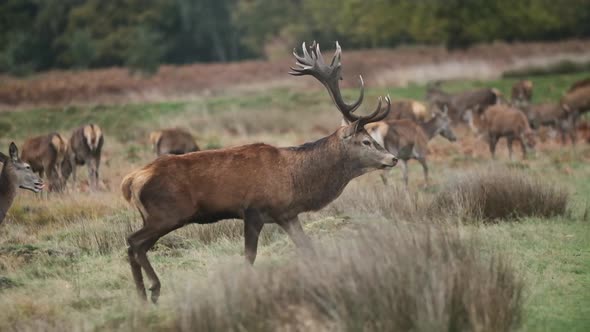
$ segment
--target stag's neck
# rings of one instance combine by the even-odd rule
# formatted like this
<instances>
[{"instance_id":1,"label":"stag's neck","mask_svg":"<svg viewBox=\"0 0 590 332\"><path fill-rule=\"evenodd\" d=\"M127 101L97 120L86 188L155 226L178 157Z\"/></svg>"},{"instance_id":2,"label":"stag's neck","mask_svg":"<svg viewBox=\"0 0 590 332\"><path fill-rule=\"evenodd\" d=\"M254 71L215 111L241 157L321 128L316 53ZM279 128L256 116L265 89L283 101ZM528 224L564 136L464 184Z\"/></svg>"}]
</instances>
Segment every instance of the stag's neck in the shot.
<instances>
[{"instance_id":1,"label":"stag's neck","mask_svg":"<svg viewBox=\"0 0 590 332\"><path fill-rule=\"evenodd\" d=\"M420 124L420 125L424 131L429 140L430 140L439 134L439 129L436 123L436 118L433 118L429 120Z\"/></svg>"},{"instance_id":2,"label":"stag's neck","mask_svg":"<svg viewBox=\"0 0 590 332\"><path fill-rule=\"evenodd\" d=\"M8 210L12 203L16 194L16 187L13 178L13 171L5 163L2 167L0 174L0 224L2 223L6 215Z\"/></svg>"},{"instance_id":3,"label":"stag's neck","mask_svg":"<svg viewBox=\"0 0 590 332\"><path fill-rule=\"evenodd\" d=\"M301 146L284 149L293 167L291 175L294 192L294 207L301 212L321 209L339 196L350 180L362 174L363 170L359 168L348 158L336 133L315 142L305 144Z\"/></svg>"}]
</instances>

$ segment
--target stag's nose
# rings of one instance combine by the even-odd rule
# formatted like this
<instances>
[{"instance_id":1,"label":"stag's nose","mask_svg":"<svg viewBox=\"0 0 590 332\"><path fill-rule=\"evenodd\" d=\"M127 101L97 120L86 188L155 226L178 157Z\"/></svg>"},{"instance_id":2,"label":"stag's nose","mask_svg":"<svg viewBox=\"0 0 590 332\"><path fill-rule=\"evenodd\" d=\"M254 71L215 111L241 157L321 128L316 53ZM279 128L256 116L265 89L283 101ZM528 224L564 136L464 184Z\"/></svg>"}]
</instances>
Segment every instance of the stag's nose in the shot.
<instances>
[{"instance_id":1,"label":"stag's nose","mask_svg":"<svg viewBox=\"0 0 590 332\"><path fill-rule=\"evenodd\" d=\"M397 162L398 162L398 158L393 155L389 155L389 156L383 159L381 163L382 164L381 168L390 168L396 166Z\"/></svg>"}]
</instances>

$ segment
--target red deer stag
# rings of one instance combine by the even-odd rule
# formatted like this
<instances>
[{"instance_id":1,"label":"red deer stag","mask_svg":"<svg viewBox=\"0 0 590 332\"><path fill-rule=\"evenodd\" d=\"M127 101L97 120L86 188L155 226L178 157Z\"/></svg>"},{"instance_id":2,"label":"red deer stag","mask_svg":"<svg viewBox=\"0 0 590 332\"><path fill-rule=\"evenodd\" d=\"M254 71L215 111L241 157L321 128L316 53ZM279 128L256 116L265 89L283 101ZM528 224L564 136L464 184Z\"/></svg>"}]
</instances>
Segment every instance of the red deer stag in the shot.
<instances>
[{"instance_id":1,"label":"red deer stag","mask_svg":"<svg viewBox=\"0 0 590 332\"><path fill-rule=\"evenodd\" d=\"M520 108L528 106L532 100L533 92L533 82L529 80L522 80L517 82L512 86L511 95L511 100L512 104Z\"/></svg>"},{"instance_id":2,"label":"red deer stag","mask_svg":"<svg viewBox=\"0 0 590 332\"><path fill-rule=\"evenodd\" d=\"M514 140L518 140L521 145L524 160L528 152L534 151L535 143L535 134L531 129L526 115L518 109L505 105L495 105L487 109L481 117L480 124L487 133L489 146L492 157L495 158L495 151L498 140L502 137L506 137L508 147L509 157L512 161L512 144Z\"/></svg>"},{"instance_id":3,"label":"red deer stag","mask_svg":"<svg viewBox=\"0 0 590 332\"><path fill-rule=\"evenodd\" d=\"M195 152L190 154L162 156L146 166L126 176L121 185L124 198L138 209L144 222L144 227L130 235L127 240L129 261L138 292L142 298L146 298L142 269L151 281L151 299L155 304L160 294L160 282L147 257L147 252L161 236L190 223L208 224L224 219L244 219L245 257L252 264L256 258L259 235L265 223L276 223L283 228L298 248L312 252L311 242L304 232L297 216L303 212L321 209L340 195L347 184L354 178L373 170L391 168L397 163L397 158L378 145L364 129L365 124L381 120L386 117L390 109L390 100L386 97L387 109L381 110L381 98L376 110L368 116L356 116L351 113L362 104L364 88L361 83L360 98L353 104L346 104L341 95L339 84L341 77L341 50L338 44L334 57L330 65L325 64L318 45L314 43L309 50L304 43L302 56L294 52L297 67L292 69L291 75L311 75L325 85L336 106L350 124L339 128L336 132L317 141L296 147L280 148L260 143L225 149Z\"/></svg>"},{"instance_id":4,"label":"red deer stag","mask_svg":"<svg viewBox=\"0 0 590 332\"><path fill-rule=\"evenodd\" d=\"M197 145L193 136L185 130L180 128L170 128L152 132L149 138L155 153L158 156L165 154L181 155L186 153L199 151L199 147Z\"/></svg>"},{"instance_id":5,"label":"red deer stag","mask_svg":"<svg viewBox=\"0 0 590 332\"><path fill-rule=\"evenodd\" d=\"M22 160L30 165L33 171L38 173L42 178L47 177L49 191L63 191L65 184L65 178L62 172L62 165L66 157L67 151L67 141L58 133L55 132L47 135L37 136L26 140L22 147Z\"/></svg>"},{"instance_id":6,"label":"red deer stag","mask_svg":"<svg viewBox=\"0 0 590 332\"><path fill-rule=\"evenodd\" d=\"M11 143L9 149L9 157L0 152L0 161L2 164L2 168L0 172L0 224L2 223L17 193L17 188L27 189L37 193L43 189L43 182L40 177L36 175L28 164L24 162L19 158L17 146L13 143Z\"/></svg>"},{"instance_id":7,"label":"red deer stag","mask_svg":"<svg viewBox=\"0 0 590 332\"><path fill-rule=\"evenodd\" d=\"M397 120L387 120L367 125L367 129L373 138L390 152L395 155L402 161L403 177L404 183L407 189L409 180L408 173L408 160L413 159L418 160L422 166L426 184L429 180L428 175L427 155L428 153L428 142L433 138L440 135L452 142L456 141L456 137L451 127L451 121L446 111L435 110L431 119L425 122L415 122L407 119ZM383 182L388 183L384 174L382 174Z\"/></svg>"},{"instance_id":8,"label":"red deer stag","mask_svg":"<svg viewBox=\"0 0 590 332\"><path fill-rule=\"evenodd\" d=\"M73 178L73 182L76 183L76 166L87 165L88 169L88 179L90 187L94 190L98 189L99 185L99 169L101 158L102 149L104 142L104 137L101 128L95 124L90 124L77 128L71 135L69 143L69 165ZM66 177L70 174L66 170Z\"/></svg>"}]
</instances>

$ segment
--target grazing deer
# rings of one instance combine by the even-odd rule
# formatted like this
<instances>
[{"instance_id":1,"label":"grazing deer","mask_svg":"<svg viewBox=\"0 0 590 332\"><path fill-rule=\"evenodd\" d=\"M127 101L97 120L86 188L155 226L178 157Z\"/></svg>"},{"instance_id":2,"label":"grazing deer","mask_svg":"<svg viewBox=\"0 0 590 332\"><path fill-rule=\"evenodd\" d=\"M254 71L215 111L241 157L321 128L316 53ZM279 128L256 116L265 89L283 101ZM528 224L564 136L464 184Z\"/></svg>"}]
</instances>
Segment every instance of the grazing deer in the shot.
<instances>
[{"instance_id":1,"label":"grazing deer","mask_svg":"<svg viewBox=\"0 0 590 332\"><path fill-rule=\"evenodd\" d=\"M506 136L510 160L512 160L512 144L514 140L518 140L521 145L523 155L523 159L526 159L527 152L533 152L535 145L535 134L531 129L526 115L518 109L507 105L495 105L488 108L481 116L481 125L487 133L488 137L489 147L492 157L495 158L495 151L498 140L502 137Z\"/></svg>"},{"instance_id":2,"label":"grazing deer","mask_svg":"<svg viewBox=\"0 0 590 332\"><path fill-rule=\"evenodd\" d=\"M89 124L78 128L73 132L69 140L68 163L69 169L65 171L67 178L69 170L72 174L74 184L76 181L76 166L87 165L88 169L88 175L90 187L95 190L99 188L99 169L104 138L101 128L95 124Z\"/></svg>"},{"instance_id":3,"label":"grazing deer","mask_svg":"<svg viewBox=\"0 0 590 332\"><path fill-rule=\"evenodd\" d=\"M133 276L140 296L146 299L142 268L151 282L151 300L156 303L160 292L160 282L147 257L147 252L159 238L172 231L191 223L208 224L224 219L244 219L245 257L251 265L256 258L259 235L265 223L276 223L286 231L297 247L312 251L311 242L304 232L297 215L307 211L319 210L338 197L352 179L373 170L391 168L397 163L396 157L377 144L365 130L364 125L384 119L388 114L391 104L388 97L385 112L381 108L381 97L377 109L369 116L357 116L351 113L361 105L365 93L361 78L361 93L356 103L348 104L343 100L339 86L341 75L341 50L339 44L330 65L325 64L318 44L314 43L309 49L303 43L303 56L294 52L297 67L292 69L291 75L312 75L325 86L338 109L350 124L339 128L332 134L317 141L294 147L279 148L261 143L217 150L203 151L182 155L172 155L162 156L146 166L130 174L123 179L121 186L124 198L138 209L144 222L144 227L128 237L128 254Z\"/></svg>"},{"instance_id":4,"label":"grazing deer","mask_svg":"<svg viewBox=\"0 0 590 332\"><path fill-rule=\"evenodd\" d=\"M584 113L590 111L590 83L586 84L582 84L578 81L578 86L570 88L570 91L562 98L560 103L564 106L566 110L575 114L579 115Z\"/></svg>"},{"instance_id":5,"label":"grazing deer","mask_svg":"<svg viewBox=\"0 0 590 332\"><path fill-rule=\"evenodd\" d=\"M517 82L512 86L511 95L511 100L512 104L520 108L528 106L532 100L533 92L533 82L529 80L522 80Z\"/></svg>"},{"instance_id":6,"label":"grazing deer","mask_svg":"<svg viewBox=\"0 0 590 332\"><path fill-rule=\"evenodd\" d=\"M43 189L43 182L41 178L35 174L30 166L19 158L18 149L15 143L11 143L9 149L9 156L7 156L0 151L0 161L2 164L2 168L0 172L0 224L2 223L17 193L17 188L27 189L37 193Z\"/></svg>"},{"instance_id":7,"label":"grazing deer","mask_svg":"<svg viewBox=\"0 0 590 332\"><path fill-rule=\"evenodd\" d=\"M450 117L453 122L457 123L465 120L465 113L469 111L479 114L483 112L488 106L496 104L500 101L501 94L498 90L491 88L483 88L465 91L453 94L448 93L442 90L439 85L429 85L426 92L426 100L431 104L436 105L439 109L443 109L445 106L448 108Z\"/></svg>"},{"instance_id":8,"label":"grazing deer","mask_svg":"<svg viewBox=\"0 0 590 332\"><path fill-rule=\"evenodd\" d=\"M30 165L33 171L38 173L41 178L46 177L49 185L49 191L63 191L65 184L65 178L62 172L62 164L66 158L68 146L66 140L58 133L54 132L47 135L33 137L26 140L22 147L22 160Z\"/></svg>"},{"instance_id":9,"label":"grazing deer","mask_svg":"<svg viewBox=\"0 0 590 332\"><path fill-rule=\"evenodd\" d=\"M152 132L149 138L155 153L158 156L165 154L181 155L186 153L199 151L199 147L197 145L193 136L185 130L180 128L170 128Z\"/></svg>"},{"instance_id":10,"label":"grazing deer","mask_svg":"<svg viewBox=\"0 0 590 332\"><path fill-rule=\"evenodd\" d=\"M567 93L572 92L577 89L590 86L590 77L588 78L587 78L574 82L568 90Z\"/></svg>"},{"instance_id":11,"label":"grazing deer","mask_svg":"<svg viewBox=\"0 0 590 332\"><path fill-rule=\"evenodd\" d=\"M430 140L438 135L440 135L451 142L456 141L456 137L451 127L451 121L447 113L446 108L442 111L438 110L434 111L432 118L425 122L415 122L407 119L397 120L387 120L376 123L368 124L366 128L372 137L387 150L398 157L402 161L403 177L404 183L407 189L409 180L407 163L411 158L419 161L423 169L424 177L426 184L429 181L427 159L428 149L427 145ZM382 173L382 180L387 183L386 177Z\"/></svg>"},{"instance_id":12,"label":"grazing deer","mask_svg":"<svg viewBox=\"0 0 590 332\"><path fill-rule=\"evenodd\" d=\"M530 125L535 130L540 128L540 126L549 126L558 130L561 136L562 144L566 144L567 140L566 136L568 134L574 146L576 142L576 132L575 132L573 115L558 103L543 103L539 104L532 104L521 108L527 117Z\"/></svg>"}]
</instances>

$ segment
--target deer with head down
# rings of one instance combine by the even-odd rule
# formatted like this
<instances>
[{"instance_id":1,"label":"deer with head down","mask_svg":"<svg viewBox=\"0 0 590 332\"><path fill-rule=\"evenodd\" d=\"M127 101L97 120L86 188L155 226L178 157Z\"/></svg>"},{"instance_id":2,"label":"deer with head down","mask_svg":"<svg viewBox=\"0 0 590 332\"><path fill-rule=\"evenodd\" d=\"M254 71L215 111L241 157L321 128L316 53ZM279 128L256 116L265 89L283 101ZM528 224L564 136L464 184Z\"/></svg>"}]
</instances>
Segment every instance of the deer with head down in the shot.
<instances>
[{"instance_id":1,"label":"deer with head down","mask_svg":"<svg viewBox=\"0 0 590 332\"><path fill-rule=\"evenodd\" d=\"M512 145L515 140L519 141L522 149L523 159L526 159L527 153L533 152L536 144L535 134L532 130L525 114L520 110L508 105L501 104L489 107L482 115L473 114L469 113L469 119L473 127L477 132L487 136L490 152L493 158L495 158L496 145L500 138L506 137L509 155L509 157L512 161Z\"/></svg>"},{"instance_id":2,"label":"deer with head down","mask_svg":"<svg viewBox=\"0 0 590 332\"><path fill-rule=\"evenodd\" d=\"M11 143L9 149L9 156L7 156L0 151L0 163L2 163L2 167L0 173L0 224L2 223L17 193L18 188L29 190L38 193L43 189L43 182L41 178L33 172L31 166L21 160L19 157L18 149L15 143Z\"/></svg>"},{"instance_id":3,"label":"deer with head down","mask_svg":"<svg viewBox=\"0 0 590 332\"><path fill-rule=\"evenodd\" d=\"M439 109L443 109L446 106L448 110L449 116L454 123L458 123L466 120L465 116L468 111L478 114L482 113L488 106L499 103L501 99L501 93L497 89L491 88L482 88L464 91L457 93L447 93L440 88L440 84L433 85L428 85L426 93L426 100L431 104L436 105Z\"/></svg>"},{"instance_id":4,"label":"deer with head down","mask_svg":"<svg viewBox=\"0 0 590 332\"><path fill-rule=\"evenodd\" d=\"M49 191L63 191L66 179L62 171L62 166L66 158L68 146L67 142L58 132L54 132L47 135L38 136L27 139L22 146L22 160L30 165L33 171L39 174L41 178L46 177L48 184Z\"/></svg>"},{"instance_id":5,"label":"deer with head down","mask_svg":"<svg viewBox=\"0 0 590 332\"><path fill-rule=\"evenodd\" d=\"M265 223L275 223L283 228L298 248L312 252L310 240L306 235L298 218L299 213L320 209L338 197L351 180L372 170L392 168L397 162L396 157L378 145L364 129L366 124L384 119L389 112L390 100L386 98L388 106L384 111L381 107L381 99L376 110L368 116L358 116L352 113L362 104L364 88L361 83L361 95L354 104L344 103L338 83L341 78L341 50L338 44L334 57L329 65L325 63L317 43L308 49L304 43L302 56L294 52L297 67L292 68L291 75L311 75L321 82L327 89L335 105L349 123L328 136L313 142L294 147L280 148L265 144L254 144L217 150L201 151L183 155L170 155L162 156L146 166L126 176L122 182L121 187L124 198L138 209L143 220L143 227L128 237L128 257L138 292L142 298L146 298L142 269L151 281L151 300L156 303L160 292L160 282L147 257L147 251L165 234L191 223L208 224L224 219L240 219L244 220L245 258L252 264L256 258L259 235Z\"/></svg>"},{"instance_id":6,"label":"deer with head down","mask_svg":"<svg viewBox=\"0 0 590 332\"><path fill-rule=\"evenodd\" d=\"M451 122L446 109L440 110L436 109L430 119L424 122L416 122L408 119L392 120L389 118L383 121L367 124L366 129L375 140L393 154L397 156L402 162L403 177L404 183L407 189L409 180L407 163L411 158L419 161L422 166L426 185L429 181L427 159L428 151L428 142L435 137L439 135L452 142L456 141L456 137L451 127ZM382 173L382 180L387 183L386 177Z\"/></svg>"},{"instance_id":7,"label":"deer with head down","mask_svg":"<svg viewBox=\"0 0 590 332\"><path fill-rule=\"evenodd\" d=\"M170 128L168 129L164 129L150 133L150 142L156 155L160 156L164 154L173 154L177 155L199 151L199 147L197 145L193 136L186 130L179 128Z\"/></svg>"}]
</instances>

